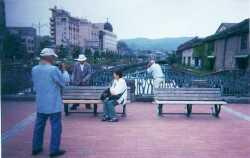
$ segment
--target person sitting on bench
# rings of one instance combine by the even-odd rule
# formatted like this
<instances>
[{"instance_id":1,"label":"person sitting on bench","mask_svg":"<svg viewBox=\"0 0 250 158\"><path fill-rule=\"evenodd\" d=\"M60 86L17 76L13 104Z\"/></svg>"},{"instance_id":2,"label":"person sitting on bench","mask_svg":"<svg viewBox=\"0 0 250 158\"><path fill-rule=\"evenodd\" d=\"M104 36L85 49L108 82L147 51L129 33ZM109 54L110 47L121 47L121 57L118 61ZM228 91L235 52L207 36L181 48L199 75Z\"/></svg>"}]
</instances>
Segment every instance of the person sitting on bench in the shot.
<instances>
[{"instance_id":1,"label":"person sitting on bench","mask_svg":"<svg viewBox=\"0 0 250 158\"><path fill-rule=\"evenodd\" d=\"M105 99L104 98L104 103L103 107L104 115L102 121L117 122L118 120L117 116L116 118L115 106L119 104L125 104L127 100L127 88L126 81L121 77L123 76L121 71L115 71L113 74L114 80L111 87L109 88L110 96Z\"/></svg>"}]
</instances>

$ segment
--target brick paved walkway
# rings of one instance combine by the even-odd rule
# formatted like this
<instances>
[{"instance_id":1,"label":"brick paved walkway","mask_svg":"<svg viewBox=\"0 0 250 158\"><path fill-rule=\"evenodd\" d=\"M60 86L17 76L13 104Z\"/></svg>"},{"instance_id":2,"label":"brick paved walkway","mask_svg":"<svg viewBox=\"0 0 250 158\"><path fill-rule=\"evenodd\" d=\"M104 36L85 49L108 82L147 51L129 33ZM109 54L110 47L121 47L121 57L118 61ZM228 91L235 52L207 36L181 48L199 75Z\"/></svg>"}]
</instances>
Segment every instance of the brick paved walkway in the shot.
<instances>
[{"instance_id":1,"label":"brick paved walkway","mask_svg":"<svg viewBox=\"0 0 250 158\"><path fill-rule=\"evenodd\" d=\"M127 118L122 118L119 123L111 123L101 122L98 118L94 117L90 114L73 114L68 117L63 117L63 124L64 126L62 140L62 148L67 149L67 154L63 157L68 158L250 158L250 122L223 110L220 119L216 119L210 116L192 116L190 119L180 115L174 116L164 116L160 118L156 116L155 107L149 103L133 103L128 106L128 114ZM30 158L33 123L32 122L22 131L2 144L2 158ZM19 122L27 117L34 112L33 102L2 102L2 134L7 132ZM241 113L249 116L250 105L229 105L228 107ZM37 158L48 157L48 147L50 131L49 122L46 129L45 144L44 146L45 152ZM184 106L174 107L168 107L168 112L182 112ZM201 112L206 112L211 108L207 107L205 109L194 106L194 111Z\"/></svg>"}]
</instances>

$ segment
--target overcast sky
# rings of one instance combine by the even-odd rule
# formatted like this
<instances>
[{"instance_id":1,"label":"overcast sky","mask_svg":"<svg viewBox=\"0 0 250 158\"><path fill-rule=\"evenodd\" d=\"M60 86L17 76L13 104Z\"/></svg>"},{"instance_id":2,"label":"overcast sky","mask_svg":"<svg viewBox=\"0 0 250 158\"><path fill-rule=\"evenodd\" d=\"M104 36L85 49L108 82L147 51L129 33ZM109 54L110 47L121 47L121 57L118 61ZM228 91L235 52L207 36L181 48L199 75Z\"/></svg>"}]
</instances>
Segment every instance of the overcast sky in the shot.
<instances>
[{"instance_id":1,"label":"overcast sky","mask_svg":"<svg viewBox=\"0 0 250 158\"><path fill-rule=\"evenodd\" d=\"M51 15L50 8L56 5L60 8L66 9L74 16L86 18L93 22L105 22L108 17L114 28L114 32L117 34L119 39L140 37L155 38L167 37L190 36L206 36L215 32L221 22L239 22L249 17L250 11L250 0L5 0L6 17L8 26L33 26L39 22L44 25L41 29L41 34L49 34L49 19Z\"/></svg>"}]
</instances>

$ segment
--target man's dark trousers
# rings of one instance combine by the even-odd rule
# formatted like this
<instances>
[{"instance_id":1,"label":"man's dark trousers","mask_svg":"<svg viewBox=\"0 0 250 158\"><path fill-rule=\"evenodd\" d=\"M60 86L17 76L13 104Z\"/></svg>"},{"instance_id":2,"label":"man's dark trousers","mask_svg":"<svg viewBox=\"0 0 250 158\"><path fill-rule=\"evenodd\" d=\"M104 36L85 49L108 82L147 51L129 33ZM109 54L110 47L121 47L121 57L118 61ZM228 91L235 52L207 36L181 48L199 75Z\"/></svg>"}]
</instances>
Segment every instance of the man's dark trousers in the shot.
<instances>
[{"instance_id":1,"label":"man's dark trousers","mask_svg":"<svg viewBox=\"0 0 250 158\"><path fill-rule=\"evenodd\" d=\"M51 127L51 132L50 149L50 153L54 153L58 151L59 151L60 147L61 135L62 131L61 112L57 112L59 113L46 114L42 113L37 113L37 114L34 131L33 136L33 150L39 150L43 148L43 142L44 132L46 124L46 122L49 117L50 121Z\"/></svg>"}]
</instances>

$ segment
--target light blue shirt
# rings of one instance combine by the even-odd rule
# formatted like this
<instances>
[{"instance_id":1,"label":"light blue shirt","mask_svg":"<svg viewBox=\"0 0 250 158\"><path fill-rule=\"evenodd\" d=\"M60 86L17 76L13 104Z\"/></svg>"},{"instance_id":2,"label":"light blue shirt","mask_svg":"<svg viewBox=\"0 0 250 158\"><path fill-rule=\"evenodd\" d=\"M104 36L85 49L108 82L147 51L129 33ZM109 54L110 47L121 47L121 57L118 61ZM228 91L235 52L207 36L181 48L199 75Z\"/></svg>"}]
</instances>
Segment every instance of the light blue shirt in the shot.
<instances>
[{"instance_id":1,"label":"light blue shirt","mask_svg":"<svg viewBox=\"0 0 250 158\"><path fill-rule=\"evenodd\" d=\"M61 112L62 104L62 99L61 95L62 89L65 85L64 80L62 74L59 69L55 66L48 64L40 64L32 68L32 76L33 84L36 94L36 98L37 112L40 113L44 113L49 114L54 113Z\"/></svg>"}]
</instances>

